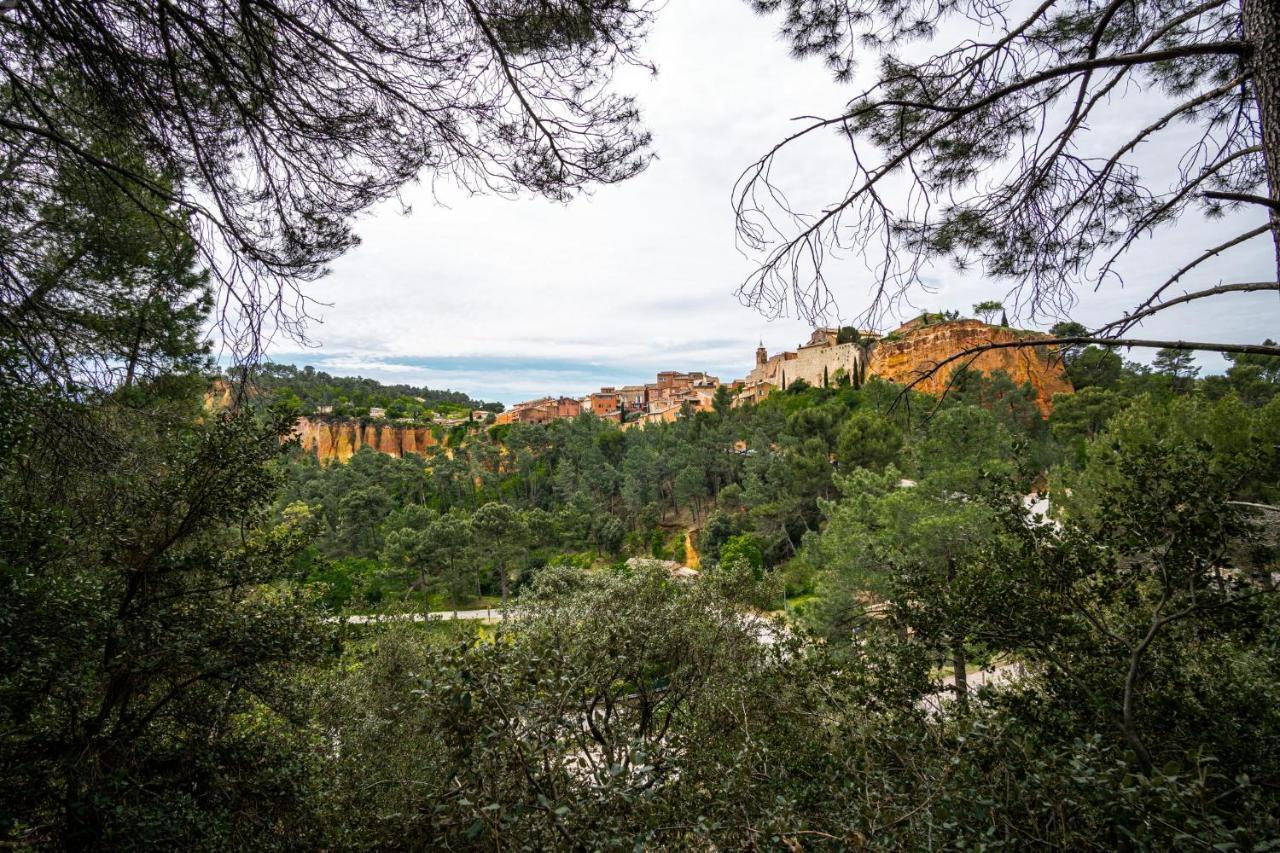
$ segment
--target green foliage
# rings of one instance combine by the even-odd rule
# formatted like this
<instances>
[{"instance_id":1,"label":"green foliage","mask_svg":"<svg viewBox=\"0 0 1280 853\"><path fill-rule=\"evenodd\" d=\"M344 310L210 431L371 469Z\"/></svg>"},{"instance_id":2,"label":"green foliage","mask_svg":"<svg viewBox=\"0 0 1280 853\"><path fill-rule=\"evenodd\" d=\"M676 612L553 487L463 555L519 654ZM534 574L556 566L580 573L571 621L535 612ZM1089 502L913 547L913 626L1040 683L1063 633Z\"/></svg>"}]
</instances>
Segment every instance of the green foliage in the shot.
<instances>
[{"instance_id":1,"label":"green foliage","mask_svg":"<svg viewBox=\"0 0 1280 853\"><path fill-rule=\"evenodd\" d=\"M746 566L755 580L761 579L764 562L764 556L762 547L758 538L751 534L741 534L728 539L720 550L719 560L724 564L739 563Z\"/></svg>"},{"instance_id":2,"label":"green foliage","mask_svg":"<svg viewBox=\"0 0 1280 853\"><path fill-rule=\"evenodd\" d=\"M478 556L498 578L504 606L507 598L509 581L517 580L527 550L529 535L527 523L518 511L507 505L491 502L480 507L472 517L471 522L476 538L482 545Z\"/></svg>"},{"instance_id":3,"label":"green foliage","mask_svg":"<svg viewBox=\"0 0 1280 853\"><path fill-rule=\"evenodd\" d=\"M786 386L785 391L790 394L795 395L804 395L812 386L805 380L802 378L795 379Z\"/></svg>"},{"instance_id":4,"label":"green foliage","mask_svg":"<svg viewBox=\"0 0 1280 853\"><path fill-rule=\"evenodd\" d=\"M1201 370L1195 364L1194 353L1187 350L1171 349L1162 349L1157 351L1152 364L1153 370L1158 374L1169 377L1174 391L1178 393L1186 393L1191 390L1195 378Z\"/></svg>"},{"instance_id":5,"label":"green foliage","mask_svg":"<svg viewBox=\"0 0 1280 853\"><path fill-rule=\"evenodd\" d=\"M727 509L718 509L710 513L699 533L697 544L698 551L704 561L715 561L721 559L721 548L730 540L741 532L742 520L740 513L731 510ZM722 489L720 503L724 506L724 494Z\"/></svg>"},{"instance_id":6,"label":"green foliage","mask_svg":"<svg viewBox=\"0 0 1280 853\"><path fill-rule=\"evenodd\" d=\"M340 612L352 605L365 607L381 604L382 590L376 580L378 561L366 558L339 558L339 559L319 561L307 575L306 582L319 588L320 599L330 611Z\"/></svg>"},{"instance_id":7,"label":"green foliage","mask_svg":"<svg viewBox=\"0 0 1280 853\"><path fill-rule=\"evenodd\" d=\"M247 516L229 507L221 528L183 550L183 570L204 572L200 554L226 555L283 536L242 591L166 624L171 659L214 661L251 635L259 656L241 655L245 692L225 710L201 684L141 738L128 770L150 780L146 802L120 781L99 784L97 797L129 806L101 823L107 839L128 832L142 846L241 846L303 840L310 846L562 846L698 846L789 845L815 839L907 849L952 845L1170 846L1174 836L1247 845L1276 835L1274 792L1261 783L1280 768L1275 751L1280 664L1271 646L1276 608L1251 585L1275 559L1230 500L1274 500L1280 402L1253 409L1238 399L1152 393L1138 400L1093 387L1044 424L1006 377L967 377L929 419L884 414L897 391L874 381L860 390L803 389L760 405L625 433L592 419L507 429L501 448L485 434L405 460L362 450L346 465L321 466L302 455L272 469L280 445L257 432L263 486L230 491L262 501L282 478L275 516L254 515L247 541L225 526ZM317 622L319 613L463 604L507 586L519 618L481 630L400 622L354 626L342 666L325 665L336 627ZM703 572L695 581L673 581L662 568L605 566L622 547L680 558L688 516L701 508ZM45 757L39 771L56 782L5 789L25 826L56 827L67 766ZM1055 524L1029 524L1021 498L1036 448L1071 446L1066 465L1053 470ZM66 619L112 621L99 596L80 609L14 606L14 613L44 613L44 644L68 649L46 673L94 656L58 632ZM937 673L1013 658L1026 669L1018 682L998 691L938 688ZM188 722L220 725L214 744L179 737ZM167 438L122 461L133 494L140 466ZM1185 612L1152 639L1139 649L1154 614ZM29 437L36 406L3 421ZM751 614L789 605L786 629ZM179 749L204 758L178 770L163 763ZM193 779L218 805L183 797ZM234 462L218 483L240 482L248 466ZM269 604L282 614L244 629ZM62 529L34 516L26 532ZM78 578L111 577L87 562ZM15 767L35 767L9 742ZM46 660L19 648L8 661ZM1163 553L1167 583L1149 561ZM219 464L240 458L218 443ZM177 430L222 429L222 421Z\"/></svg>"},{"instance_id":8,"label":"green foliage","mask_svg":"<svg viewBox=\"0 0 1280 853\"><path fill-rule=\"evenodd\" d=\"M942 409L929 423L926 435L914 446L915 468L924 476L962 491L984 477L1009 477L1016 471L1016 459L1014 453L1015 436L991 412L978 406L966 405Z\"/></svg>"},{"instance_id":9,"label":"green foliage","mask_svg":"<svg viewBox=\"0 0 1280 853\"><path fill-rule=\"evenodd\" d=\"M997 313L1003 313L1004 308L1002 302L995 300L988 300L977 303L973 307L973 312L985 322L989 324L993 321ZM1004 322L1000 325L1006 325Z\"/></svg>"},{"instance_id":10,"label":"green foliage","mask_svg":"<svg viewBox=\"0 0 1280 853\"><path fill-rule=\"evenodd\" d=\"M497 642L424 643L411 626L387 626L354 666L334 670L324 690L323 725L337 747L323 768L317 831L333 845L558 848L562 846L683 848L795 847L819 838L847 848L875 839L877 848L899 850L1035 845L1087 849L1265 844L1278 831L1274 791L1232 755L1229 764L1198 750L1139 773L1111 728L1076 712L1081 702L1056 686L1062 674L1033 670L1010 690L975 694L967 712L929 711L921 701L930 689L927 660L913 654L921 645L869 624L859 645L833 656L830 644L811 644L743 614L728 597L751 586L736 567L693 584L673 582L659 569L617 573L564 568L545 571L525 594L523 618L503 628ZM1245 716L1267 731L1276 717L1265 666L1247 676L1255 712ZM1224 712L1221 693L1191 689ZM369 759L377 757L377 793L368 785ZM1255 757L1248 768L1265 774L1267 765ZM1221 680L1205 669L1195 684ZM1222 682L1244 686L1242 671ZM1218 726L1227 740L1234 727Z\"/></svg>"},{"instance_id":11,"label":"green foliage","mask_svg":"<svg viewBox=\"0 0 1280 853\"><path fill-rule=\"evenodd\" d=\"M1054 437L1063 447L1068 448L1071 458L1082 465L1087 441L1102 432L1110 419L1127 405L1126 398L1115 392L1096 386L1088 386L1072 394L1059 394L1054 397L1054 407L1049 419L1049 424Z\"/></svg>"},{"instance_id":12,"label":"green foliage","mask_svg":"<svg viewBox=\"0 0 1280 853\"><path fill-rule=\"evenodd\" d=\"M372 845L473 846L502 843L543 849L563 846L612 847L639 837L662 847L696 837L697 830L660 830L665 815L717 801L723 795L705 791L694 804L680 801L709 782L718 790L724 783L704 774L730 744L709 735L732 708L762 708L766 698L751 693L777 656L757 644L732 607L703 584L673 584L660 569L621 574L548 569L526 594L526 613L499 643L471 643L440 651L389 636L367 662L326 692L337 697L326 723L343 748L333 766L327 829L336 838ZM368 809L366 756L385 754L378 797L391 808ZM512 729L509 708L521 708L519 729ZM420 698L405 706L399 699L416 691Z\"/></svg>"},{"instance_id":13,"label":"green foliage","mask_svg":"<svg viewBox=\"0 0 1280 853\"><path fill-rule=\"evenodd\" d=\"M1233 392L1249 407L1261 407L1280 395L1280 358L1245 354L1225 356L1232 365L1223 376L1211 376L1204 378L1203 389L1207 396L1215 400ZM1264 343L1272 346L1275 342L1267 339Z\"/></svg>"},{"instance_id":14,"label":"green foliage","mask_svg":"<svg viewBox=\"0 0 1280 853\"><path fill-rule=\"evenodd\" d=\"M852 326L843 326L838 329L836 344L853 343L860 343L862 339L861 334L857 328Z\"/></svg>"},{"instance_id":15,"label":"green foliage","mask_svg":"<svg viewBox=\"0 0 1280 853\"><path fill-rule=\"evenodd\" d=\"M311 738L293 723L307 717L305 694L290 674L331 654L334 640L294 568L314 521L307 506L294 505L275 523L263 512L278 484L270 463L282 453L283 421L258 422L247 413L197 421L196 400L152 398L143 407L123 407L109 400L86 404L12 394L5 385L5 404L26 412L22 423L9 422L0 474L0 575L6 590L0 620L6 627L0 649L0 800L4 805L0 834L21 831L64 847L202 848L284 843L282 819L298 819L308 808L304 794Z\"/></svg>"},{"instance_id":16,"label":"green foliage","mask_svg":"<svg viewBox=\"0 0 1280 853\"><path fill-rule=\"evenodd\" d=\"M1090 345L1077 355L1067 358L1067 372L1075 390L1081 390L1093 386L1108 389L1115 388L1121 377L1124 366L1123 359L1111 349Z\"/></svg>"},{"instance_id":17,"label":"green foliage","mask_svg":"<svg viewBox=\"0 0 1280 853\"><path fill-rule=\"evenodd\" d=\"M434 417L466 418L474 408L501 412L502 404L485 404L459 392L404 385L386 385L372 379L333 376L310 366L300 368L290 365L267 363L254 368L250 377L253 384L270 401L296 400L297 414L310 416L327 409L335 417L367 417L371 408L382 408L389 419L402 419L422 423L430 422Z\"/></svg>"},{"instance_id":18,"label":"green foliage","mask_svg":"<svg viewBox=\"0 0 1280 853\"><path fill-rule=\"evenodd\" d=\"M173 373L182 374L205 368L209 349L201 328L212 305L207 274L199 268L197 245L185 212L166 199L175 184L174 176L155 172L146 154L118 118L97 114L76 91L63 91L64 101L52 112L64 121L96 121L92 130L85 128L77 141L90 156L111 159L159 190L132 195L116 176L87 171L75 155L65 150L53 157L38 188L13 182L33 160L30 148L6 159L6 195L0 206L0 256L7 260L0 271L6 319L0 331L0 350L22 354L5 364L5 371L18 371L25 382L85 385L98 388L129 386Z\"/></svg>"},{"instance_id":19,"label":"green foliage","mask_svg":"<svg viewBox=\"0 0 1280 853\"><path fill-rule=\"evenodd\" d=\"M842 470L848 470L855 467L864 467L879 471L895 461L905 441L901 429L891 418L873 411L861 409L849 416L841 426L838 434L836 455Z\"/></svg>"}]
</instances>

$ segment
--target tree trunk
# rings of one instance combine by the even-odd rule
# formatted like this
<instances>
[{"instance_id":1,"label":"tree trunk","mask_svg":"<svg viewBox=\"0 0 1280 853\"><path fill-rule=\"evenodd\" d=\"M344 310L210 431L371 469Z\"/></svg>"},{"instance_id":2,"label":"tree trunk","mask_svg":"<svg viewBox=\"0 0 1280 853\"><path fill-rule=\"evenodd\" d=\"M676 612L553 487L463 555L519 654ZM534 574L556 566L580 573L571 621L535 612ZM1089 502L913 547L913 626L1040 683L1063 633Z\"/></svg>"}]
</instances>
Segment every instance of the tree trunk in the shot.
<instances>
[{"instance_id":1,"label":"tree trunk","mask_svg":"<svg viewBox=\"0 0 1280 853\"><path fill-rule=\"evenodd\" d=\"M967 710L968 704L967 671L967 663L964 644L964 632L959 632L953 636L951 645L954 687L957 701L961 710ZM947 563L947 582L949 587L956 577L956 562L954 556L949 556Z\"/></svg>"},{"instance_id":2,"label":"tree trunk","mask_svg":"<svg viewBox=\"0 0 1280 853\"><path fill-rule=\"evenodd\" d=\"M968 704L967 671L967 662L963 640L957 639L952 642L952 655L954 686L957 701L961 710L967 710Z\"/></svg>"},{"instance_id":3,"label":"tree trunk","mask_svg":"<svg viewBox=\"0 0 1280 853\"><path fill-rule=\"evenodd\" d=\"M1253 50L1249 61L1253 72L1254 91L1258 106L1262 145L1267 177L1267 196L1274 201L1280 200L1280 5L1273 0L1242 0L1241 7L1245 39ZM1277 265L1277 274L1280 275L1280 210L1272 207L1269 212Z\"/></svg>"}]
</instances>

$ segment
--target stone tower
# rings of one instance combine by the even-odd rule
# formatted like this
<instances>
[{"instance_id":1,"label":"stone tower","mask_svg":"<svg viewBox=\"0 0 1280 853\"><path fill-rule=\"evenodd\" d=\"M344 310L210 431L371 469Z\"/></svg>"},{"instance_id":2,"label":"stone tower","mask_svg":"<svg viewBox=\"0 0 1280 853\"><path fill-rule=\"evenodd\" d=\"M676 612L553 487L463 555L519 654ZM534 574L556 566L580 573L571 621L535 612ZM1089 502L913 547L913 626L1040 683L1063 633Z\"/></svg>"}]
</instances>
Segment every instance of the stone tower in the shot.
<instances>
[{"instance_id":1,"label":"stone tower","mask_svg":"<svg viewBox=\"0 0 1280 853\"><path fill-rule=\"evenodd\" d=\"M767 361L767 351L762 342L762 340L756 351L756 364L758 367L764 365Z\"/></svg>"}]
</instances>

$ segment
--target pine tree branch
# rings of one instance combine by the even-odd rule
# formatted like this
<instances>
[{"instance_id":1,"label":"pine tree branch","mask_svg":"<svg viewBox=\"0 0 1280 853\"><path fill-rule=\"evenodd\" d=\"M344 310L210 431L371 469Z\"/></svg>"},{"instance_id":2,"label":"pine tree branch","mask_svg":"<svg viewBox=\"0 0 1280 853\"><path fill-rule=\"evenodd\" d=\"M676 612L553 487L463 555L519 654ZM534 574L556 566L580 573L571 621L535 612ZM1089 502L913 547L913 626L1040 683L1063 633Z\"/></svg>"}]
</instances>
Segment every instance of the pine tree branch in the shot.
<instances>
[{"instance_id":1,"label":"pine tree branch","mask_svg":"<svg viewBox=\"0 0 1280 853\"><path fill-rule=\"evenodd\" d=\"M572 165L564 156L557 145L554 134L547 128L542 118L530 103L521 85L516 78L515 73L500 42L479 8L472 0L464 0L476 24L497 60L505 78L524 111L540 133L562 169L569 171Z\"/></svg>"},{"instance_id":2,"label":"pine tree branch","mask_svg":"<svg viewBox=\"0 0 1280 853\"><path fill-rule=\"evenodd\" d=\"M1222 294L1236 292L1280 291L1280 282L1250 282L1217 286L1185 294L1158 304L1151 305L1125 317L1097 328L1093 334L1100 336L1108 330L1118 327L1121 335L1143 319L1171 307L1199 299Z\"/></svg>"},{"instance_id":3,"label":"pine tree branch","mask_svg":"<svg viewBox=\"0 0 1280 853\"><path fill-rule=\"evenodd\" d=\"M1263 206L1276 210L1280 210L1280 200L1272 199L1268 197L1252 194L1218 191L1206 191L1202 193L1203 197L1216 200L1233 201Z\"/></svg>"},{"instance_id":4,"label":"pine tree branch","mask_svg":"<svg viewBox=\"0 0 1280 853\"><path fill-rule=\"evenodd\" d=\"M1008 83L966 104L948 105L909 99L889 99L869 101L835 118L820 120L783 139L741 176L735 194L739 221L743 220L743 208L751 185L762 178L767 181L768 163L783 147L817 130L840 125L887 107L942 113L943 117L908 141L883 163L866 173L866 178L839 203L831 206L796 235L774 250L751 278L763 277L780 266L787 254L814 237L866 195L874 193L875 186L938 136L967 117L1012 95L1056 79L1100 68L1124 68L1207 55L1227 55L1248 56L1250 48L1247 43L1233 40L1181 46L1161 50L1115 55L1066 63ZM740 295L749 288L745 282L739 289Z\"/></svg>"},{"instance_id":5,"label":"pine tree branch","mask_svg":"<svg viewBox=\"0 0 1280 853\"><path fill-rule=\"evenodd\" d=\"M1128 67L1207 55L1228 55L1247 56L1250 50L1249 44L1241 41L1225 41L1189 45L1162 50L1115 55L1066 63L1011 82L969 104L944 105L933 102L908 99L887 99L870 102L842 117L843 121L883 107L896 107L951 114L964 115L985 107L1011 94L1060 77L1103 68ZM926 135L933 136L937 129L930 129Z\"/></svg>"},{"instance_id":6,"label":"pine tree branch","mask_svg":"<svg viewBox=\"0 0 1280 853\"><path fill-rule=\"evenodd\" d=\"M1234 79L1225 84L1178 105L1154 122L1143 128L1116 150L1084 189L1077 193L1077 201L1069 205L1058 215L1055 224L1061 224L1090 194L1093 189L1112 175L1124 156L1154 134L1164 129L1182 114L1205 104L1229 92L1248 78L1242 76ZM1059 152L1063 149L1071 136L1060 136L1061 142ZM1046 169L1050 161L1046 159Z\"/></svg>"},{"instance_id":7,"label":"pine tree branch","mask_svg":"<svg viewBox=\"0 0 1280 853\"><path fill-rule=\"evenodd\" d=\"M1154 305L1164 291L1173 285L1186 273L1197 266L1226 250L1255 237L1270 232L1269 224L1251 230L1205 251L1194 260L1182 267L1163 283L1141 304L1136 307L1130 316L1139 315L1148 308Z\"/></svg>"}]
</instances>

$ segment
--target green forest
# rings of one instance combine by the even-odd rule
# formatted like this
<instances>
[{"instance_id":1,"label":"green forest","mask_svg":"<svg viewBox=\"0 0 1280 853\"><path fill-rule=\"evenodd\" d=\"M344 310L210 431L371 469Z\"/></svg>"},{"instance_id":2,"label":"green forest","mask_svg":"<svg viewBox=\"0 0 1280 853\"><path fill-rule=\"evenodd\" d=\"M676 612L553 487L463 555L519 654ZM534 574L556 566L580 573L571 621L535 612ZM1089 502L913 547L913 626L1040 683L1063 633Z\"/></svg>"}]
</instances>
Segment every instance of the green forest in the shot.
<instances>
[{"instance_id":1,"label":"green forest","mask_svg":"<svg viewBox=\"0 0 1280 853\"><path fill-rule=\"evenodd\" d=\"M941 400L872 379L860 389L792 387L761 402L627 431L588 415L540 426L477 427L454 445L399 459L363 448L346 464L323 465L282 438L295 414L285 406L201 415L207 373L165 371L91 403L12 394L6 404L4 667L6 833L31 843L89 833L108 847L740 846L797 843L918 849L935 843L1100 848L1230 842L1249 850L1276 838L1280 661L1272 574L1278 563L1274 504L1280 500L1280 361L1237 356L1224 374L1202 378L1171 352L1149 370L1097 346L1066 355L1078 393L1059 396L1049 418L1004 375L961 374ZM506 606L510 620L414 622L412 613ZM967 684L985 668L1020 673L998 689ZM696 551L700 576L677 580L658 560L687 561ZM1032 492L1049 497L1050 518L1025 500Z\"/></svg>"},{"instance_id":2,"label":"green forest","mask_svg":"<svg viewBox=\"0 0 1280 853\"><path fill-rule=\"evenodd\" d=\"M310 366L299 368L288 364L265 363L245 372L227 371L222 381L229 387L237 387L246 382L264 402L259 405L278 406L304 416L325 415L337 418L369 418L372 409L378 408L389 419L414 423L429 422L435 417L469 417L472 410L502 412L503 404L475 400L460 392L405 385L388 385L366 378L336 377Z\"/></svg>"},{"instance_id":3,"label":"green forest","mask_svg":"<svg viewBox=\"0 0 1280 853\"><path fill-rule=\"evenodd\" d=\"M1130 335L1164 308L1280 289L1280 10L1264 0L1063 0L1016 11L1005 4L750 0L797 60L816 59L844 86L859 63L877 82L827 118L806 117L731 188L739 243L757 264L738 297L767 316L789 312L817 326L831 299L821 265L840 251L871 256L872 310L909 306L929 262L980 270L987 294L974 313L1043 329L957 353L905 385L845 375L822 389L797 380L746 406L721 385L713 409L639 427L585 415L538 425L459 421L472 410L501 411L464 393L345 377L270 361L273 341L311 341L314 284L359 243L360 217L415 182L564 203L640 175L656 158L640 106L615 88L617 71L650 70L641 48L663 5L634 0L305 0L258 2L0 0L0 654L0 848L19 850L1188 850L1280 850L1280 346L1272 340L1164 340ZM400 458L362 447L347 463L319 464L293 434L300 416L454 424L440 444ZM1068 321L1081 298L1117 278L1113 258L1159 231L1170 249L1199 251L1111 323ZM772 184L777 153L811 132L839 129L854 177L817 182L846 194L814 215ZM1046 415L1032 387L970 366L991 347L1036 348L1072 380ZM1259 236L1269 241L1255 281L1208 280L1197 265ZM1160 186L1128 156L1170 126L1190 127L1191 148L1165 154ZM1253 215L1260 224L1214 248L1179 239L1182 223ZM1114 138L1129 92L1172 99L1167 116ZM1085 156L1077 145L1094 124L1106 128L1108 156ZM886 175L910 185L905 209L887 201ZM946 392L928 396L913 386L942 370ZM949 46L952 22L987 28Z\"/></svg>"}]
</instances>

